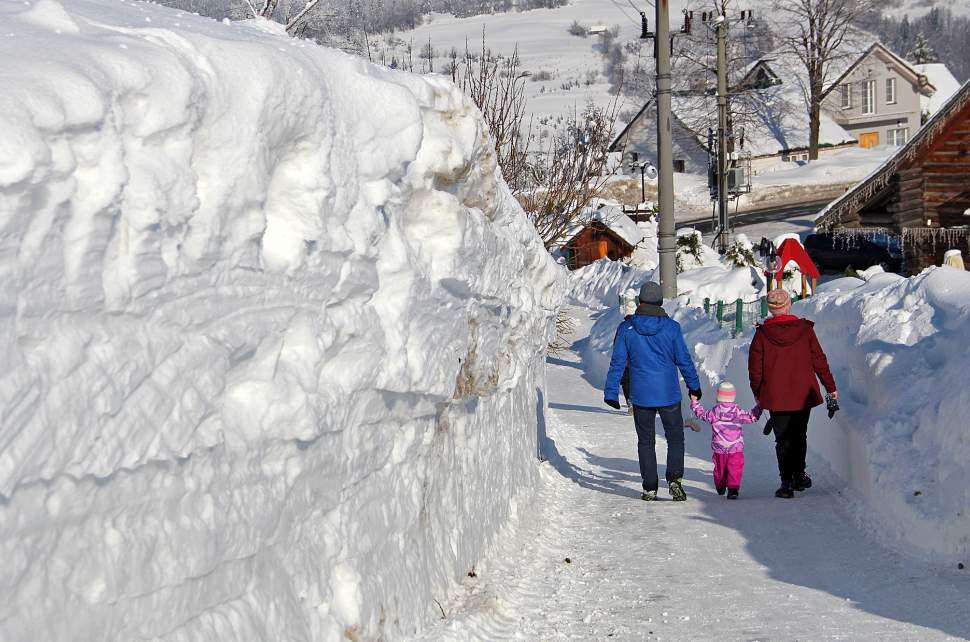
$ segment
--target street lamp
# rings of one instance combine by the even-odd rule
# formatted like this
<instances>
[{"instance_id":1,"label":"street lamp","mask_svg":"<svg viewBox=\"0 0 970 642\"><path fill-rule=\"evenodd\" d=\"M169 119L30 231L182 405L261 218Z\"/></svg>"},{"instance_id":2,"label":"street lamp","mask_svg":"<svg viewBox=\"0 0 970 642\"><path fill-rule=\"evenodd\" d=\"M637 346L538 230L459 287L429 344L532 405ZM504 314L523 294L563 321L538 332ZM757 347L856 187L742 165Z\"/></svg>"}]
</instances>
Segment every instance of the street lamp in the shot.
<instances>
[{"instance_id":1,"label":"street lamp","mask_svg":"<svg viewBox=\"0 0 970 642\"><path fill-rule=\"evenodd\" d=\"M648 177L652 180L656 179L658 173L656 168L648 160L640 161L635 158L630 164L631 171L639 170L641 174L641 204L646 202L645 191L645 178Z\"/></svg>"}]
</instances>

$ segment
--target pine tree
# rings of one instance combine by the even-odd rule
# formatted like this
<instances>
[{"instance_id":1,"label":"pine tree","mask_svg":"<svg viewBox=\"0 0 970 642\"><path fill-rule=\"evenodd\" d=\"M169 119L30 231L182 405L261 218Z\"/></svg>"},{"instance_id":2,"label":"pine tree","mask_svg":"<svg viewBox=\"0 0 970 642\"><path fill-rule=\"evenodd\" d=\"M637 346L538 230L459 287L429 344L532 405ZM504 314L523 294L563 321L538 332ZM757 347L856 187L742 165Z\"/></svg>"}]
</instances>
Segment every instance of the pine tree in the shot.
<instances>
[{"instance_id":1,"label":"pine tree","mask_svg":"<svg viewBox=\"0 0 970 642\"><path fill-rule=\"evenodd\" d=\"M939 61L939 58L932 48L922 32L919 32L912 50L908 53L907 58L915 64L920 64L935 63Z\"/></svg>"}]
</instances>

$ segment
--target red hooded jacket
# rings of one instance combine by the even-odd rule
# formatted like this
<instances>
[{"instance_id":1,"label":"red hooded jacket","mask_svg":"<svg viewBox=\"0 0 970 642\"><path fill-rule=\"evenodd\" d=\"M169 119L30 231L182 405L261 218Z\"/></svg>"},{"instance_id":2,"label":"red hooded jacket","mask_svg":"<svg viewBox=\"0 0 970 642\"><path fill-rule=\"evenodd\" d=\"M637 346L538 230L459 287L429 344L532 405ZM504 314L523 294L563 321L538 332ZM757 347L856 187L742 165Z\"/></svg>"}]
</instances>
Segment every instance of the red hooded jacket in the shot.
<instances>
[{"instance_id":1,"label":"red hooded jacket","mask_svg":"<svg viewBox=\"0 0 970 642\"><path fill-rule=\"evenodd\" d=\"M797 411L811 408L824 403L816 375L830 394L836 390L836 385L824 353L815 334L814 322L789 315L771 318L756 330L750 349L748 369L751 388L761 407L775 411Z\"/></svg>"}]
</instances>

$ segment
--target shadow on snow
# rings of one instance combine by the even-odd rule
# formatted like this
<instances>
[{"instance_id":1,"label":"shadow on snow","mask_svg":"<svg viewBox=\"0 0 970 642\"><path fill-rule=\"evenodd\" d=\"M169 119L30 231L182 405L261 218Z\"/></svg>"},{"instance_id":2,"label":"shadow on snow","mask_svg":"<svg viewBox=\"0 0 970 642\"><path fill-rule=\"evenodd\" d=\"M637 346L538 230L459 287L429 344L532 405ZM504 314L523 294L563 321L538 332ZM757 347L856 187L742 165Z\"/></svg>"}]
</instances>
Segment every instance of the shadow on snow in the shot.
<instances>
[{"instance_id":1,"label":"shadow on snow","mask_svg":"<svg viewBox=\"0 0 970 642\"><path fill-rule=\"evenodd\" d=\"M740 501L728 501L714 492L710 471L696 465L696 460L710 461L710 427L705 425L699 434L685 428L686 480L703 484L704 490L689 487L690 501L702 503L702 514L694 518L736 531L745 538L747 552L777 580L818 590L850 601L854 607L887 619L929 627L953 636L970 637L970 618L966 618L966 597L970 592L970 578L950 573L935 573L917 561L905 559L866 537L838 501L842 483L817 475L815 487L791 500L779 500L772 495L778 484L773 439L759 433L763 420L746 431L746 461ZM633 437L631 444L632 458L606 457L585 448L578 448L575 455L560 452L554 439L547 435L541 391L539 401L539 457L547 459L559 473L584 488L623 497L639 499L641 482ZM593 413L622 414L581 405L550 403L549 408ZM828 467L810 455L809 467L823 472ZM663 462L661 457L659 469L663 489ZM664 436L658 420L658 443ZM870 572L853 572L861 566ZM584 368L583 379L589 380Z\"/></svg>"}]
</instances>

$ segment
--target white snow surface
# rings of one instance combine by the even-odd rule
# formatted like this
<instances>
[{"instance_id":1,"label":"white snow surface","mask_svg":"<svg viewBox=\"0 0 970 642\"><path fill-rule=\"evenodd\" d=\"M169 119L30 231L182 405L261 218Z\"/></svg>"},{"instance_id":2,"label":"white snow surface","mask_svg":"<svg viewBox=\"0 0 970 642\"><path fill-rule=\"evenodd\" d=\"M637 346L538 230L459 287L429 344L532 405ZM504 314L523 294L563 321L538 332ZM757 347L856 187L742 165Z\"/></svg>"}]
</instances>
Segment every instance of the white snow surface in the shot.
<instances>
[{"instance_id":1,"label":"white snow surface","mask_svg":"<svg viewBox=\"0 0 970 642\"><path fill-rule=\"evenodd\" d=\"M536 485L537 394L544 385L542 359L562 293L562 276L501 180L479 112L447 80L395 72L285 36L267 22L224 24L142 3L40 0L0 4L0 302L0 347L5 367L0 379L0 639L6 641L81 640L321 640L397 638L414 633L438 612L433 599L466 573Z\"/></svg>"},{"instance_id":2,"label":"white snow surface","mask_svg":"<svg viewBox=\"0 0 970 642\"><path fill-rule=\"evenodd\" d=\"M930 97L921 96L921 108L931 116L940 110L953 95L959 90L961 85L951 73L946 65L942 63L928 63L924 64L914 64L913 67L921 74L927 77L928 81L937 89Z\"/></svg>"},{"instance_id":3,"label":"white snow surface","mask_svg":"<svg viewBox=\"0 0 970 642\"><path fill-rule=\"evenodd\" d=\"M849 148L813 161L779 165L777 169L770 170L753 177L752 182L754 191L789 186L848 184L863 178L875 167L879 166L888 156L897 151L898 147L885 145L867 149L857 147Z\"/></svg>"},{"instance_id":4,"label":"white snow surface","mask_svg":"<svg viewBox=\"0 0 970 642\"><path fill-rule=\"evenodd\" d=\"M878 543L857 527L844 483L828 471L823 459L812 452L809 461L816 485L789 501L772 497L777 484L773 440L760 434L764 419L745 430L745 466L739 501L727 501L713 491L709 425L686 434L685 485L689 500L674 504L662 484L657 503L642 503L633 417L607 408L602 401L602 383L578 355L589 331L589 311L575 308L570 311L579 321L574 350L548 359L548 406L543 413L541 451L546 459L536 510L523 514L452 599L442 602L444 616L420 640L874 640L899 642L966 639L970 633L965 607L970 581L967 571L902 556ZM713 324L692 315L678 315L692 340L721 350L720 358L731 356L748 337L735 345ZM663 477L666 443L658 422L657 453ZM712 365L720 356L707 351L702 358ZM703 404L713 397L713 390L705 384ZM809 440L821 439L815 426ZM739 391L746 387L744 379L737 379Z\"/></svg>"}]
</instances>

